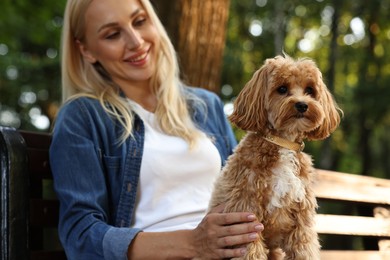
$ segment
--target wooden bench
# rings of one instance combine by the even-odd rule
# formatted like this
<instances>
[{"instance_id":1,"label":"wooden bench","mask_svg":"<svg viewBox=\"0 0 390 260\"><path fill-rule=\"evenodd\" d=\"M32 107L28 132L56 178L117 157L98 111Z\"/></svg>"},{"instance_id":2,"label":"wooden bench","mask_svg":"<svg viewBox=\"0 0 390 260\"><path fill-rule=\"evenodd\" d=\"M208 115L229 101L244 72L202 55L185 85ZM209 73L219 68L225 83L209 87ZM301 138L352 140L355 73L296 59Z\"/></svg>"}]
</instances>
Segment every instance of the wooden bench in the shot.
<instances>
[{"instance_id":1,"label":"wooden bench","mask_svg":"<svg viewBox=\"0 0 390 260\"><path fill-rule=\"evenodd\" d=\"M51 139L50 134L22 131L9 128L0 127L1 203L1 259L14 260L35 259L39 260L54 259L67 259L57 239L56 228L58 221L58 203L52 190L52 180L48 157L48 151ZM317 170L318 178L314 188L320 206L316 221L316 228L319 233L323 246L321 260L380 260L390 259L390 180L322 170Z\"/></svg>"},{"instance_id":2,"label":"wooden bench","mask_svg":"<svg viewBox=\"0 0 390 260\"><path fill-rule=\"evenodd\" d=\"M59 204L55 197L52 187L52 177L49 162L49 154L48 154L51 138L49 134L43 133L20 131L10 128L0 127L0 157L1 181L1 260L22 260L26 259L37 260L57 260L66 259L65 254L58 240L57 231Z\"/></svg>"}]
</instances>

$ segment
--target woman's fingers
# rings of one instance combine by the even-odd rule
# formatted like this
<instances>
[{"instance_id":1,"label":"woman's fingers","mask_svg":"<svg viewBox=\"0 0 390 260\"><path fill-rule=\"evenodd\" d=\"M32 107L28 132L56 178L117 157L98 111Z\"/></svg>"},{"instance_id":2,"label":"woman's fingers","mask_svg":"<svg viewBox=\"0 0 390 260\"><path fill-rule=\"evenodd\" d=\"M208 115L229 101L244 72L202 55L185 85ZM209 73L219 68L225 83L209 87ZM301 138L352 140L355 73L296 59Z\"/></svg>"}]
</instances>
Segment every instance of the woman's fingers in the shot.
<instances>
[{"instance_id":1,"label":"woman's fingers","mask_svg":"<svg viewBox=\"0 0 390 260\"><path fill-rule=\"evenodd\" d=\"M246 212L232 212L230 213L221 213L219 214L219 218L216 220L220 221L216 224L223 225L229 225L238 223L251 222L256 220L256 216L254 214Z\"/></svg>"},{"instance_id":2,"label":"woman's fingers","mask_svg":"<svg viewBox=\"0 0 390 260\"><path fill-rule=\"evenodd\" d=\"M256 220L252 223L244 223L232 225L229 225L222 227L219 236L227 236L244 234L253 233L257 233L263 231L264 227L260 222L259 224Z\"/></svg>"},{"instance_id":3,"label":"woman's fingers","mask_svg":"<svg viewBox=\"0 0 390 260\"><path fill-rule=\"evenodd\" d=\"M255 232L252 233L239 235L229 236L225 236L218 239L217 246L221 248L229 247L237 245L246 244L255 241L259 238L259 234Z\"/></svg>"},{"instance_id":4,"label":"woman's fingers","mask_svg":"<svg viewBox=\"0 0 390 260\"><path fill-rule=\"evenodd\" d=\"M245 212L220 213L224 210L224 205L221 205L212 209L209 214L206 215L198 226L194 231L194 236L195 248L198 248L199 257L208 259L240 257L245 254L247 244L255 241L260 238L260 233L264 228L262 224L258 222L257 218L253 213Z\"/></svg>"},{"instance_id":5,"label":"woman's fingers","mask_svg":"<svg viewBox=\"0 0 390 260\"><path fill-rule=\"evenodd\" d=\"M228 259L237 257L241 257L245 255L246 251L247 251L246 246L241 246L243 247L239 247L227 249L220 249L218 252L219 257L222 259Z\"/></svg>"}]
</instances>

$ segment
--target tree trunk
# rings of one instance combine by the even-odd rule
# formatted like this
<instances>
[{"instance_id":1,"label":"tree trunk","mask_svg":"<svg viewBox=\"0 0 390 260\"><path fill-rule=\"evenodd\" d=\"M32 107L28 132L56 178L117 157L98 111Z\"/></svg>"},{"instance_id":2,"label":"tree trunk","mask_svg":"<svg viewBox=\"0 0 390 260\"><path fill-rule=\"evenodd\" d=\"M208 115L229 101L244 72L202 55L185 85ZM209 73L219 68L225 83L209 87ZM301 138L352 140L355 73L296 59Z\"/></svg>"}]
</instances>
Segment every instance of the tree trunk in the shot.
<instances>
[{"instance_id":1,"label":"tree trunk","mask_svg":"<svg viewBox=\"0 0 390 260\"><path fill-rule=\"evenodd\" d=\"M185 82L193 86L199 86L213 91L219 93L220 89L221 73L223 54L225 43L225 37L230 0L174 0L170 1L162 0L155 0L154 2L160 18L167 30L178 53L182 72L182 77Z\"/></svg>"}]
</instances>

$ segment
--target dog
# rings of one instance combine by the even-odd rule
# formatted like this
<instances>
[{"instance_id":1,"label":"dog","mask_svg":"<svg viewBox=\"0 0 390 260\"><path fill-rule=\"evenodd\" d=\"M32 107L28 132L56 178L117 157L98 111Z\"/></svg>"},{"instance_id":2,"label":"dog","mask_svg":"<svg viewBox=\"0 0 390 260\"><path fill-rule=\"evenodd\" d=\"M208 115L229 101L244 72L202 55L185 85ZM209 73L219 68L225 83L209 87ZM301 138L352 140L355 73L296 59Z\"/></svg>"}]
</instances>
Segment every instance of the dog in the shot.
<instances>
[{"instance_id":1,"label":"dog","mask_svg":"<svg viewBox=\"0 0 390 260\"><path fill-rule=\"evenodd\" d=\"M228 119L239 128L246 131L244 138L240 141L233 154L228 158L225 166L215 182L208 210L220 204L225 204L224 212L253 212L265 227L258 240L247 245L247 253L242 259L252 260L263 259L315 260L320 258L320 245L318 236L313 227L317 204L312 185L315 175L311 156L303 152L305 140L319 140L327 138L339 125L342 112L322 79L322 75L315 62L307 58L303 58L296 60L284 54L266 60L240 92L234 103L233 112Z\"/></svg>"}]
</instances>

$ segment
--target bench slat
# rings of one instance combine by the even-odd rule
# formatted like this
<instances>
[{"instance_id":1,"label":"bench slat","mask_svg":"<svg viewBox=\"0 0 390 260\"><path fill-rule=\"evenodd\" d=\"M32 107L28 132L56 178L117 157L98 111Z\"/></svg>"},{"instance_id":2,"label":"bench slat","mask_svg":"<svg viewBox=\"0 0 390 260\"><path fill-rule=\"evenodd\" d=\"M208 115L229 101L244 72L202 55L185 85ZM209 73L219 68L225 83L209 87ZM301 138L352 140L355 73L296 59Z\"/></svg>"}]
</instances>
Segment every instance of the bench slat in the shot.
<instances>
[{"instance_id":1,"label":"bench slat","mask_svg":"<svg viewBox=\"0 0 390 260\"><path fill-rule=\"evenodd\" d=\"M390 205L390 180L382 179L371 177L323 170L316 170L317 174L317 180L314 187L314 191L317 197L318 198L336 200L342 200L354 202L374 203L375 204Z\"/></svg>"},{"instance_id":2,"label":"bench slat","mask_svg":"<svg viewBox=\"0 0 390 260\"><path fill-rule=\"evenodd\" d=\"M25 246L28 242L28 227L26 227L28 210L28 181L26 149L24 141L20 134L12 128L4 127L0 127L0 172L1 176L0 180L1 188L0 203L1 215L0 222L1 244L0 249L1 259L17 260L20 259L28 259L28 248Z\"/></svg>"},{"instance_id":3,"label":"bench slat","mask_svg":"<svg viewBox=\"0 0 390 260\"><path fill-rule=\"evenodd\" d=\"M315 219L316 223L315 229L316 229L318 233L325 234L357 235L362 236L377 236L390 237L390 223L389 219L369 217L347 216L337 215L317 214Z\"/></svg>"},{"instance_id":4,"label":"bench slat","mask_svg":"<svg viewBox=\"0 0 390 260\"><path fill-rule=\"evenodd\" d=\"M18 131L22 136L23 137L25 142L26 142L27 147L47 150L51 143L51 134L47 133L39 132L34 132L22 130L18 130Z\"/></svg>"},{"instance_id":5,"label":"bench slat","mask_svg":"<svg viewBox=\"0 0 390 260\"><path fill-rule=\"evenodd\" d=\"M378 251L362 251L356 250L352 251L342 250L344 251L330 250L322 250L321 253L321 260L379 260L390 259L390 254L381 253Z\"/></svg>"}]
</instances>

